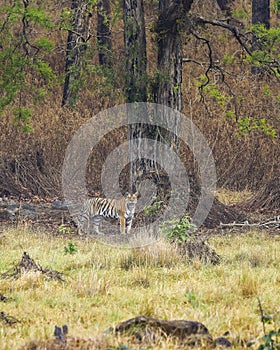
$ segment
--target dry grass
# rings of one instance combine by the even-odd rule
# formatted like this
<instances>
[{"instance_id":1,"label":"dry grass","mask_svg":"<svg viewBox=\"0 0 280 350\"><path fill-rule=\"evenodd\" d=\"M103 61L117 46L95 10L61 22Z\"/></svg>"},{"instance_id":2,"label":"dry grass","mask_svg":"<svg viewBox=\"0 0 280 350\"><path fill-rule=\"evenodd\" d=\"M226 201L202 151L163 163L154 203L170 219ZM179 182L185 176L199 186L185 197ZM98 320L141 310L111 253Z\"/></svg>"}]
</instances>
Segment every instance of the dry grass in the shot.
<instances>
[{"instance_id":1,"label":"dry grass","mask_svg":"<svg viewBox=\"0 0 280 350\"><path fill-rule=\"evenodd\" d=\"M233 191L229 189L223 188L219 188L215 193L215 195L218 200L226 205L229 205L243 202L250 198L251 197L253 193L250 190L246 189L242 191Z\"/></svg>"},{"instance_id":2,"label":"dry grass","mask_svg":"<svg viewBox=\"0 0 280 350\"><path fill-rule=\"evenodd\" d=\"M91 240L80 240L75 237L63 236L55 237L40 231L33 232L26 228L21 228L6 230L0 235L0 273L4 272L20 261L23 252L27 251L31 257L43 267L49 267L64 273L65 282L48 281L36 273L28 273L17 280L1 279L0 293L14 299L7 302L0 302L0 310L22 321L12 326L1 323L0 334L0 349L18 349L31 340L44 340L53 338L54 325L68 324L70 334L85 339L99 337L105 329L122 321L140 314L166 319L183 319L200 321L206 325L213 337L218 337L228 330L235 349L240 349L243 343L262 334L262 327L257 299L261 299L265 311L275 313L279 307L279 257L280 241L279 237L271 237L261 232L252 232L238 236L212 237L209 243L223 258L222 264L216 266L204 265L198 261L188 265L185 259L180 258L169 244L162 241L146 248L132 250L114 248L100 244ZM128 343L128 339L120 337L116 339L106 339L101 341L102 349ZM77 246L78 251L75 255L64 254L64 248L70 240ZM174 349L168 340L152 349Z\"/></svg>"}]
</instances>

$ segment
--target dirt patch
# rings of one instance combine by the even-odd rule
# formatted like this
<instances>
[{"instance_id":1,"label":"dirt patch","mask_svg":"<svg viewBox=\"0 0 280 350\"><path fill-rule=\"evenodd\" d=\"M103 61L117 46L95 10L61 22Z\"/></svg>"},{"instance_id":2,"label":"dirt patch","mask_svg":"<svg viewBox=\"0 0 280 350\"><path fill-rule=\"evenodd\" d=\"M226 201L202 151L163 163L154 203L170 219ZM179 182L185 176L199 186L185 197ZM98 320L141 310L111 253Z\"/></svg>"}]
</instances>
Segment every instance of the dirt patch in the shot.
<instances>
[{"instance_id":1,"label":"dirt patch","mask_svg":"<svg viewBox=\"0 0 280 350\"><path fill-rule=\"evenodd\" d=\"M217 227L222 223L226 223L243 221L247 218L246 217L237 207L229 206L226 205L222 203L215 198L211 209L206 219L203 224L203 228L204 227L208 229L212 229Z\"/></svg>"}]
</instances>

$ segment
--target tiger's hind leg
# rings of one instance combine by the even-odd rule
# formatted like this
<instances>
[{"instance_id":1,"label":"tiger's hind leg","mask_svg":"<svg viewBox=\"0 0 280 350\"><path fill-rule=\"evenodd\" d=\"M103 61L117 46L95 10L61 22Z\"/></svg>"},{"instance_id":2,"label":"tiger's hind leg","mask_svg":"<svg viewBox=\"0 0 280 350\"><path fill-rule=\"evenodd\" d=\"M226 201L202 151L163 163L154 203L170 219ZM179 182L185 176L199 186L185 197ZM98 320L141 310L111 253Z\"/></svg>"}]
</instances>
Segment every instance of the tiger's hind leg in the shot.
<instances>
[{"instance_id":1,"label":"tiger's hind leg","mask_svg":"<svg viewBox=\"0 0 280 350\"><path fill-rule=\"evenodd\" d=\"M83 236L85 232L84 228L85 224L81 219L79 216L77 223L78 233L78 235L82 236L82 234Z\"/></svg>"}]
</instances>

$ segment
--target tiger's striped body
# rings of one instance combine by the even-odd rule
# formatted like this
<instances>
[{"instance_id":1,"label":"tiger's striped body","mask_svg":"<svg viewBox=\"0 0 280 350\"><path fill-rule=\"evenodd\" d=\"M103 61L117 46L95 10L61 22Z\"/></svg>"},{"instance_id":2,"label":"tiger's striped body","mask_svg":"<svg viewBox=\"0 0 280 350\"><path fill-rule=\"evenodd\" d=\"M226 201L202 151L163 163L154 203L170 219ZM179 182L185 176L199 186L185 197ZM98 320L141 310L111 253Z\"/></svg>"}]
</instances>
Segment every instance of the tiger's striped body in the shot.
<instances>
[{"instance_id":1,"label":"tiger's striped body","mask_svg":"<svg viewBox=\"0 0 280 350\"><path fill-rule=\"evenodd\" d=\"M137 197L138 193L137 192L134 194L127 194L127 196L122 198L118 200L114 199L98 198L91 198L85 201L82 207L78 220L78 225L79 233L80 235L85 228L85 224L87 224L87 228L86 231L89 231L90 226L90 222L92 222L94 227L94 231L99 235L99 225L102 217L109 218L115 218L120 220L120 229L122 234L129 233L132 224L132 220L134 216L135 208L137 201Z\"/></svg>"}]
</instances>

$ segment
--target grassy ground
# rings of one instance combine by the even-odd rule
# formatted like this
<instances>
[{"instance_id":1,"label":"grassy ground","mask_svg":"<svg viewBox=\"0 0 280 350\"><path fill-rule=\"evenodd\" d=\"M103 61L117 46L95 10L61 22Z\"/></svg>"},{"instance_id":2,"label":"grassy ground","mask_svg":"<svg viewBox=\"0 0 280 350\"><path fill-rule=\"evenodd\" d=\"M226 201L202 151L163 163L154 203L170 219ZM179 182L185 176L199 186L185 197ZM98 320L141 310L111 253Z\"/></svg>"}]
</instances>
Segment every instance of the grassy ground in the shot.
<instances>
[{"instance_id":1,"label":"grassy ground","mask_svg":"<svg viewBox=\"0 0 280 350\"><path fill-rule=\"evenodd\" d=\"M252 231L245 234L209 238L209 243L223 258L222 263L216 266L204 265L198 260L190 264L184 259L167 243L163 242L138 250L112 248L89 239L85 240L67 235L55 237L42 231L32 232L29 228L19 227L15 229L6 230L0 234L0 273L3 273L19 262L24 251L43 267L49 267L64 273L65 282L46 280L41 274L29 273L16 280L0 279L0 293L15 299L5 302L0 302L0 310L19 319L20 323L10 326L0 321L0 350L18 349L31 340L53 338L54 325L68 324L70 335L77 335L82 338L96 337L109 327L127 319L143 314L164 319L182 319L199 321L206 325L213 337L221 336L226 331L230 332L229 338L233 343L235 349L240 349L243 343L263 335L263 331L258 303L259 297L265 312L279 315L280 296L279 289L280 285L279 266L280 237L269 236L263 232ZM79 250L74 254L65 254L64 247L69 247L70 240ZM108 342L113 346L128 343L126 339L119 338ZM152 349L175 349L168 342ZM277 327L272 323L266 330Z\"/></svg>"}]
</instances>

